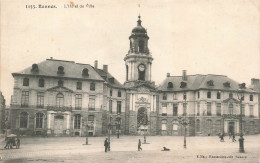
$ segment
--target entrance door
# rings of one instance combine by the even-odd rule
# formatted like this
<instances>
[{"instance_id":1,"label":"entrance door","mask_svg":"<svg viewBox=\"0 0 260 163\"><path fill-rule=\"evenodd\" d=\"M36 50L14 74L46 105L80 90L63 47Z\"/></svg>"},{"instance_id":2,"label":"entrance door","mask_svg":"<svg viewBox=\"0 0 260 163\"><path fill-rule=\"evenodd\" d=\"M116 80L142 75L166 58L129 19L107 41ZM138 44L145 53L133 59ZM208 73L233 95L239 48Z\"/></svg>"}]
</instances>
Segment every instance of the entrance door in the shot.
<instances>
[{"instance_id":1,"label":"entrance door","mask_svg":"<svg viewBox=\"0 0 260 163\"><path fill-rule=\"evenodd\" d=\"M55 116L54 121L54 134L57 135L63 134L63 128L64 120L64 116Z\"/></svg>"},{"instance_id":2,"label":"entrance door","mask_svg":"<svg viewBox=\"0 0 260 163\"><path fill-rule=\"evenodd\" d=\"M234 122L229 122L228 129L228 133L235 134L234 129Z\"/></svg>"},{"instance_id":3,"label":"entrance door","mask_svg":"<svg viewBox=\"0 0 260 163\"><path fill-rule=\"evenodd\" d=\"M137 115L137 130L139 134L142 134L147 132L148 130L148 120L147 109L143 107L139 109Z\"/></svg>"}]
</instances>

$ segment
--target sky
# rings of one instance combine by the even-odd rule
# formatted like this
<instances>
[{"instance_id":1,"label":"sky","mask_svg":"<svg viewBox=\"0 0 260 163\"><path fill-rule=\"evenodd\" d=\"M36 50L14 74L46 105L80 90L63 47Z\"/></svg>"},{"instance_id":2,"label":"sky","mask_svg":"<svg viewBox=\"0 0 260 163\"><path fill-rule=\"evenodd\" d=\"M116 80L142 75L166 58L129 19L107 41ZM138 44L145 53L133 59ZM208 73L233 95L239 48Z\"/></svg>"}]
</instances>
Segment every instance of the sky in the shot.
<instances>
[{"instance_id":1,"label":"sky","mask_svg":"<svg viewBox=\"0 0 260 163\"><path fill-rule=\"evenodd\" d=\"M259 50L260 40L259 22L260 4L259 0L160 0L145 1L138 0L126 1L118 0L111 1L105 0L1 0L1 79L0 88L9 106L14 82L11 73L17 72L49 58L74 61L78 63L87 63L93 65L95 60L98 60L98 65L101 69L103 64L107 64L109 72L123 84L125 80L125 64L123 60L129 49L129 37L133 28L137 25L137 17L140 12L143 27L147 29L149 40L149 48L154 59L152 66L152 78L158 86L166 78L166 74L169 73L174 76L182 75L182 70L187 70L187 75L198 74L214 74L225 75L239 82L246 82L249 86L251 78L259 78L260 64ZM39 5L37 4L56 5L57 9L27 9L26 5ZM95 8L65 8L63 6L71 3L81 5L92 4Z\"/></svg>"}]
</instances>

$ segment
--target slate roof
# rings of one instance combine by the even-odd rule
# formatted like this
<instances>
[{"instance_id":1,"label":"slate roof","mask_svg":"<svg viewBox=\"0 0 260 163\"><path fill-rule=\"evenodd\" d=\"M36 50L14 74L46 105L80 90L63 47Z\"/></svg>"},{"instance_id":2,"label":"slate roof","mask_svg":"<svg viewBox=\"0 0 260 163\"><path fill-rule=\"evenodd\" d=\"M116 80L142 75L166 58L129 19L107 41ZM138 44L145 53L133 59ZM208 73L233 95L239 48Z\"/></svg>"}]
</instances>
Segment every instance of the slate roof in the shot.
<instances>
[{"instance_id":1,"label":"slate roof","mask_svg":"<svg viewBox=\"0 0 260 163\"><path fill-rule=\"evenodd\" d=\"M123 85L108 72L103 71L105 70L99 69L95 69L98 74L106 81L109 86L117 88L124 88L124 85ZM111 82L111 79L115 81Z\"/></svg>"},{"instance_id":2,"label":"slate roof","mask_svg":"<svg viewBox=\"0 0 260 163\"><path fill-rule=\"evenodd\" d=\"M34 75L39 76L58 77L70 78L79 79L87 79L91 80L104 81L102 77L96 72L92 66L88 64L84 64L76 63L73 61L69 61L50 59L46 59L46 60L37 64L38 66L38 72L32 72L32 67L29 67L19 72L13 73L12 74L13 76L20 75ZM57 73L59 65L64 67L64 74L59 74ZM85 67L86 69L87 67L89 76L84 76L83 77L82 72Z\"/></svg>"},{"instance_id":3,"label":"slate roof","mask_svg":"<svg viewBox=\"0 0 260 163\"><path fill-rule=\"evenodd\" d=\"M205 89L214 90L224 90L237 91L239 88L238 83L239 85L239 83L228 77L223 75L215 75L211 74L205 75L198 74L196 75L187 75L187 80L185 81L182 78L182 76L171 76L166 78L161 84L158 88L159 90L164 91L176 91L195 90ZM180 88L180 84L181 82L186 82L187 84L187 86L183 88ZM173 88L168 88L168 83L171 82L173 83ZM225 83L228 82L230 83L230 87L225 87L223 83ZM250 92L256 92L251 89L247 88L246 89L245 91ZM213 81L213 86L208 85L208 81Z\"/></svg>"}]
</instances>

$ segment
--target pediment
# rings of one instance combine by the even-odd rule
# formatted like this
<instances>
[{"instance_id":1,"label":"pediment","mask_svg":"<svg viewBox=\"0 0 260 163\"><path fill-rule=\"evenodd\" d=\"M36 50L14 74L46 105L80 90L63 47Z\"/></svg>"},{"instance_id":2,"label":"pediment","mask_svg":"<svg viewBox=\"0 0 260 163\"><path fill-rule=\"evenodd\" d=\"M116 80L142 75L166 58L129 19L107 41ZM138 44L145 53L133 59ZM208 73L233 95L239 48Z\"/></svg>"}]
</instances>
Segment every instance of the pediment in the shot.
<instances>
[{"instance_id":1,"label":"pediment","mask_svg":"<svg viewBox=\"0 0 260 163\"><path fill-rule=\"evenodd\" d=\"M47 91L58 92L74 92L70 89L62 86L58 86L54 87L47 89Z\"/></svg>"},{"instance_id":2,"label":"pediment","mask_svg":"<svg viewBox=\"0 0 260 163\"><path fill-rule=\"evenodd\" d=\"M228 98L222 101L225 103L238 103L240 102L236 99L232 98Z\"/></svg>"}]
</instances>

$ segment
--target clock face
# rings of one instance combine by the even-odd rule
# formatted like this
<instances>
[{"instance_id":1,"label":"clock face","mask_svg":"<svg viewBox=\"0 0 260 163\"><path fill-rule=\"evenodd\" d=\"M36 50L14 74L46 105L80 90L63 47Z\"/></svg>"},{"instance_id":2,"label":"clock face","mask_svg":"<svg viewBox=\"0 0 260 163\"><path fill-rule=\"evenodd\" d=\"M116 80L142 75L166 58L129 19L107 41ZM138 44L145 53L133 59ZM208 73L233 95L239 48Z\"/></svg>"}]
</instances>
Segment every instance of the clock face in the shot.
<instances>
[{"instance_id":1,"label":"clock face","mask_svg":"<svg viewBox=\"0 0 260 163\"><path fill-rule=\"evenodd\" d=\"M145 66L142 64L138 66L139 70L140 71L144 71L145 70Z\"/></svg>"}]
</instances>

